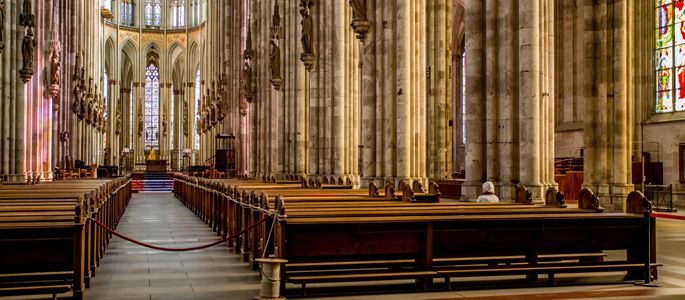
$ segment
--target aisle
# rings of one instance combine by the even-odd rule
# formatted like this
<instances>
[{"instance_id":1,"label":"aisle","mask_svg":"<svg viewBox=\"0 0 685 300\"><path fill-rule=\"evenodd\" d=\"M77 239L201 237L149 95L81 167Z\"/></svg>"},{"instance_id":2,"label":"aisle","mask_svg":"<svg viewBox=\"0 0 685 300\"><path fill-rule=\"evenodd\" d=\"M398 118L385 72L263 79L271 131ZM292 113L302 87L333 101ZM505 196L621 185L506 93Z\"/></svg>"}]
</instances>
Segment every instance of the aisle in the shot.
<instances>
[{"instance_id":1,"label":"aisle","mask_svg":"<svg viewBox=\"0 0 685 300\"><path fill-rule=\"evenodd\" d=\"M259 273L250 270L248 265L227 250L226 246L217 246L207 249L190 252L163 252L149 249L129 243L115 237L112 241L87 293L87 299L250 299L259 293ZM118 231L142 241L156 245L176 248L208 243L217 240L217 236L189 210L173 197L173 193L142 193L135 194L120 223Z\"/></svg>"}]
</instances>

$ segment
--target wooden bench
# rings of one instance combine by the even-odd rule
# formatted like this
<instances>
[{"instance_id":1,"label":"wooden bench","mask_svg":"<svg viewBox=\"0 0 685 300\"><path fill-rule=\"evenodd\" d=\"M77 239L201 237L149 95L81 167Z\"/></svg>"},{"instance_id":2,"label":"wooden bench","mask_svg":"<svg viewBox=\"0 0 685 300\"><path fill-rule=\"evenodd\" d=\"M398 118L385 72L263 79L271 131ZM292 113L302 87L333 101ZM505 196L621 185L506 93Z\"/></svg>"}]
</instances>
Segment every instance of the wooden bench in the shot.
<instances>
[{"instance_id":1,"label":"wooden bench","mask_svg":"<svg viewBox=\"0 0 685 300\"><path fill-rule=\"evenodd\" d=\"M0 187L0 277L3 281L0 285L0 295L41 294L45 293L54 295L72 290L75 299L82 298L99 260L104 254L104 249L111 236L95 225L89 218L94 218L113 227L121 216L130 198L130 182L127 177L107 181L84 180L27 186L20 185L4 186Z\"/></svg>"},{"instance_id":2,"label":"wooden bench","mask_svg":"<svg viewBox=\"0 0 685 300\"><path fill-rule=\"evenodd\" d=\"M476 270L482 268L491 273L511 267L511 272L533 278L539 274L573 272L575 266L592 265L593 270L612 270L616 268L629 272L629 277L640 277L640 269L636 267L646 259L641 244L629 238L643 233L646 221L635 208L627 214L607 214L591 192L585 191L585 200L579 201L579 209L564 208L563 195L553 190L547 192L547 205L531 205L530 192L523 187L516 188L516 202L500 203L421 203L397 201L397 193L390 190L382 195L377 191L307 189L290 182L281 184L230 179L215 181L176 177L175 191L181 200L218 228L217 233L224 232L230 235L250 226L270 213L279 212L275 233L269 233L272 222L267 222L237 240L233 247L248 260L253 260L257 253L267 253L290 261L283 269L283 279L304 285L317 282L353 280L368 271L368 280L411 277L422 283L423 272L445 272L432 277L446 277L450 270L469 268ZM630 258L623 262L609 262L603 267L604 250L625 250ZM541 267L542 263L547 269L526 269L521 266ZM628 203L645 202L632 196Z\"/></svg>"},{"instance_id":3,"label":"wooden bench","mask_svg":"<svg viewBox=\"0 0 685 300\"><path fill-rule=\"evenodd\" d=\"M619 214L597 213L593 211L572 213L504 214L441 217L409 216L368 217L364 216L324 217L295 217L286 210L286 217L279 221L283 231L279 233L279 257L295 263L302 261L306 267L307 260L326 258L345 262L384 257L397 259L406 264L406 259L412 257L416 263L410 270L439 272L440 277L454 276L522 275L551 274L564 273L606 271L628 271L630 276L644 272L644 244L635 241L635 236L644 236L645 220L639 213ZM323 282L337 278L328 273L317 274L316 270L309 274L298 273L289 275L287 264L283 274L286 281L303 284L310 282ZM602 262L597 258L605 256L600 251L622 249L628 252L629 260L622 262ZM504 259L500 254L517 254L517 262L525 263L505 266L491 266L491 262ZM375 274L385 274L389 276L372 275L387 279L392 278L391 272L368 270ZM566 260L577 257L578 262L566 262L544 263L553 259ZM566 254L549 254L548 258L539 253L546 252L573 252ZM443 267L438 264L440 260L447 264L456 264L460 267ZM487 262L487 266L463 266ZM578 253L588 252L587 256Z\"/></svg>"}]
</instances>

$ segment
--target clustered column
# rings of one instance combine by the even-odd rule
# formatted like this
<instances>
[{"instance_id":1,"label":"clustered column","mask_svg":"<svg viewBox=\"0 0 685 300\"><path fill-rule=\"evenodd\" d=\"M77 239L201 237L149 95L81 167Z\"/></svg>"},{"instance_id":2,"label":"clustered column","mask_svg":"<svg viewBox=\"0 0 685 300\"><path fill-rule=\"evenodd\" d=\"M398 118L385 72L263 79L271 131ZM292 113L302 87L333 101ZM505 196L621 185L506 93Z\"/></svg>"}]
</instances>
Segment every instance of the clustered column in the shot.
<instances>
[{"instance_id":1,"label":"clustered column","mask_svg":"<svg viewBox=\"0 0 685 300\"><path fill-rule=\"evenodd\" d=\"M553 175L553 115L550 110L553 106L553 80L549 80L553 72L553 32L549 25L553 18L553 11L548 3L538 0L524 0L515 5L511 2L491 0L482 2L466 2L466 28L483 28L483 30L467 30L466 35L466 52L470 57L467 65L466 108L467 143L466 148L466 182L463 190L467 198L474 198L481 192L480 185L485 181L493 181L500 198L512 199L516 184L523 184L533 192L533 200L541 203L545 188L555 186Z\"/></svg>"}]
</instances>

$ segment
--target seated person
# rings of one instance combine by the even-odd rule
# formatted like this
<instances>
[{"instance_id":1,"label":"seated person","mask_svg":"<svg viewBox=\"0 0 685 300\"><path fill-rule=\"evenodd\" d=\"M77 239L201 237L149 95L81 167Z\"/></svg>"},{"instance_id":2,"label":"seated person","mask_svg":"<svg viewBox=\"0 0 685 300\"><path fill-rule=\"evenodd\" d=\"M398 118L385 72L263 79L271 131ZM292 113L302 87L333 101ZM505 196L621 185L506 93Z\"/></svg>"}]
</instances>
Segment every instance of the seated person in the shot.
<instances>
[{"instance_id":1,"label":"seated person","mask_svg":"<svg viewBox=\"0 0 685 300\"><path fill-rule=\"evenodd\" d=\"M494 184L491 182L486 182L482 185L483 191L483 193L478 197L477 202L482 203L484 202L495 203L499 202L499 198L495 195L494 190Z\"/></svg>"}]
</instances>

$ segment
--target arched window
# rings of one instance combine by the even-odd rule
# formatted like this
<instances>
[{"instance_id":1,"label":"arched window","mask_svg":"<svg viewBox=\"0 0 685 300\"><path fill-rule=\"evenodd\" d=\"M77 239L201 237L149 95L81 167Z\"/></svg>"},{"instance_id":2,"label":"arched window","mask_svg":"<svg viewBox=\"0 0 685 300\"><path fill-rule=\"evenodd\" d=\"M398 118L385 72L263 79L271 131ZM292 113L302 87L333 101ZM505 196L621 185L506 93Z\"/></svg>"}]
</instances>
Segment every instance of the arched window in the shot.
<instances>
[{"instance_id":1,"label":"arched window","mask_svg":"<svg viewBox=\"0 0 685 300\"><path fill-rule=\"evenodd\" d=\"M175 105L175 97L174 86L172 83L171 91L172 91L171 95L170 104L170 121L169 119L170 127L170 149L174 151L174 119L175 111L174 113Z\"/></svg>"},{"instance_id":2,"label":"arched window","mask_svg":"<svg viewBox=\"0 0 685 300\"><path fill-rule=\"evenodd\" d=\"M172 26L175 27L180 27L185 26L185 0L173 0L171 9L172 11Z\"/></svg>"},{"instance_id":3,"label":"arched window","mask_svg":"<svg viewBox=\"0 0 685 300\"><path fill-rule=\"evenodd\" d=\"M147 67L146 75L144 119L145 146L151 148L159 146L159 108L160 100L159 102L160 86L159 71L158 67L152 64Z\"/></svg>"},{"instance_id":4,"label":"arched window","mask_svg":"<svg viewBox=\"0 0 685 300\"><path fill-rule=\"evenodd\" d=\"M656 87L656 103L655 112L662 113L677 111L685 111L685 1L681 0L659 0L656 10L657 27L656 42L656 76L657 80Z\"/></svg>"},{"instance_id":5,"label":"arched window","mask_svg":"<svg viewBox=\"0 0 685 300\"><path fill-rule=\"evenodd\" d=\"M108 116L109 102L109 76L106 67L103 73L103 87L104 109L104 118L106 121ZM103 142L106 146L107 144L107 130L103 135Z\"/></svg>"},{"instance_id":6,"label":"arched window","mask_svg":"<svg viewBox=\"0 0 685 300\"><path fill-rule=\"evenodd\" d=\"M201 79L200 70L198 70L196 74L195 87L195 117L194 136L194 149L199 151L200 147L200 137L198 131L198 124L200 120L200 112L201 90Z\"/></svg>"},{"instance_id":7,"label":"arched window","mask_svg":"<svg viewBox=\"0 0 685 300\"><path fill-rule=\"evenodd\" d=\"M121 25L128 26L133 26L134 24L134 6L135 6L132 0L122 0L121 5Z\"/></svg>"},{"instance_id":8,"label":"arched window","mask_svg":"<svg viewBox=\"0 0 685 300\"><path fill-rule=\"evenodd\" d=\"M129 104L129 147L133 147L134 143L135 113L136 105L135 105L133 93L133 82L131 82L131 84L129 88L129 97L130 95Z\"/></svg>"},{"instance_id":9,"label":"arched window","mask_svg":"<svg viewBox=\"0 0 685 300\"><path fill-rule=\"evenodd\" d=\"M161 0L146 0L145 9L145 26L161 26Z\"/></svg>"}]
</instances>

